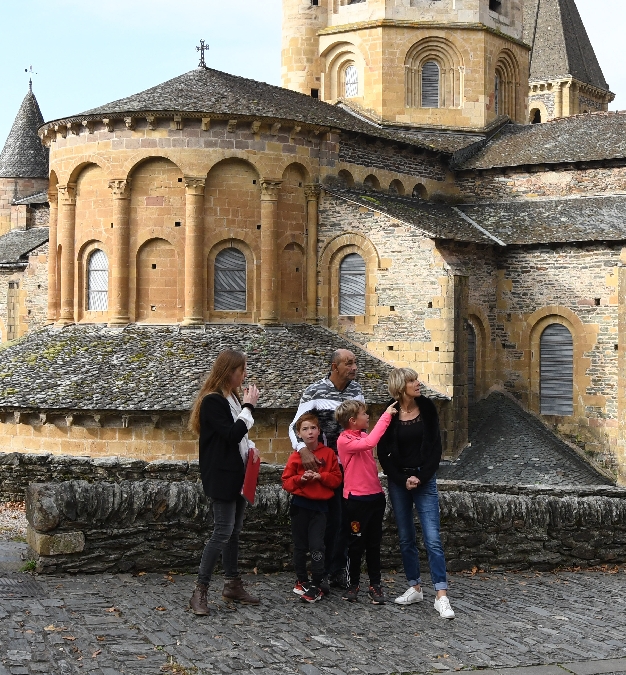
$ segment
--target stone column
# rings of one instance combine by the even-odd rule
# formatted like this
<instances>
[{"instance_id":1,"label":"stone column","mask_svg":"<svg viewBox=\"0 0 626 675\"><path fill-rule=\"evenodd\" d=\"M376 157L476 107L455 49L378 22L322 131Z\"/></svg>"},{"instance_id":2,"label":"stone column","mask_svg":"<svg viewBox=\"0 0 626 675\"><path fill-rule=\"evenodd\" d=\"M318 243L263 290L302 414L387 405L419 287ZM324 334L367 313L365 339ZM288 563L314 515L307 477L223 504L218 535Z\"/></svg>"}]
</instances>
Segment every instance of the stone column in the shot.
<instances>
[{"instance_id":1,"label":"stone column","mask_svg":"<svg viewBox=\"0 0 626 675\"><path fill-rule=\"evenodd\" d=\"M60 326L68 325L75 322L74 313L75 253L75 237L76 185L70 183L58 186L58 243L61 247L60 312L56 323Z\"/></svg>"},{"instance_id":2,"label":"stone column","mask_svg":"<svg viewBox=\"0 0 626 675\"><path fill-rule=\"evenodd\" d=\"M279 278L277 242L278 216L278 199L279 191L282 181L277 180L261 179L261 302L260 323L264 325L277 325L279 321Z\"/></svg>"},{"instance_id":3,"label":"stone column","mask_svg":"<svg viewBox=\"0 0 626 675\"><path fill-rule=\"evenodd\" d=\"M116 179L109 182L109 187L112 193L113 205L113 247L111 253L111 311L110 326L126 325L130 322L129 303L129 276L130 262L129 258L130 240L130 180L122 179Z\"/></svg>"},{"instance_id":4,"label":"stone column","mask_svg":"<svg viewBox=\"0 0 626 675\"><path fill-rule=\"evenodd\" d=\"M50 205L49 222L49 243L48 266L47 316L46 324L53 324L57 318L58 297L57 280L57 236L58 214L58 194L56 189L51 189L48 194L48 200Z\"/></svg>"},{"instance_id":5,"label":"stone column","mask_svg":"<svg viewBox=\"0 0 626 675\"><path fill-rule=\"evenodd\" d=\"M564 83L562 98L562 117L566 117L571 116L572 112L571 107L572 100L571 93L572 85L571 81Z\"/></svg>"},{"instance_id":6,"label":"stone column","mask_svg":"<svg viewBox=\"0 0 626 675\"><path fill-rule=\"evenodd\" d=\"M309 323L317 323L317 261L318 215L319 199L321 189L318 184L309 184L305 186L305 193L307 201L307 222L306 255L306 292L307 302L306 321Z\"/></svg>"},{"instance_id":7,"label":"stone column","mask_svg":"<svg viewBox=\"0 0 626 675\"><path fill-rule=\"evenodd\" d=\"M617 449L618 483L626 487L626 247L621 254L621 264L618 270L619 277L618 286L618 391L617 395L618 401L618 430Z\"/></svg>"},{"instance_id":8,"label":"stone column","mask_svg":"<svg viewBox=\"0 0 626 675\"><path fill-rule=\"evenodd\" d=\"M205 177L185 177L186 195L185 246L185 304L183 325L202 325L204 321L205 294L204 233L204 199Z\"/></svg>"},{"instance_id":9,"label":"stone column","mask_svg":"<svg viewBox=\"0 0 626 675\"><path fill-rule=\"evenodd\" d=\"M560 82L556 82L553 86L554 90L554 118L559 118L563 116L563 95L562 86Z\"/></svg>"}]
</instances>

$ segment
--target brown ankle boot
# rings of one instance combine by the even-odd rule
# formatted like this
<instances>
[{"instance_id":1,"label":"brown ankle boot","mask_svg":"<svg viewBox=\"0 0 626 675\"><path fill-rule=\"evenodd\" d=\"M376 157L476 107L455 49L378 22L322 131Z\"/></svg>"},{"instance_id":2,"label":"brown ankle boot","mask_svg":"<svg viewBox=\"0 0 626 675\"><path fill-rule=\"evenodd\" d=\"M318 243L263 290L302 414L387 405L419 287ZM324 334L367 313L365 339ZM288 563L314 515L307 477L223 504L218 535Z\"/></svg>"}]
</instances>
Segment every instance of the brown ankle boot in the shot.
<instances>
[{"instance_id":1,"label":"brown ankle boot","mask_svg":"<svg viewBox=\"0 0 626 675\"><path fill-rule=\"evenodd\" d=\"M191 598L189 604L190 608L194 614L203 616L209 614L209 611L207 603L207 596L208 586L201 584L196 584Z\"/></svg>"},{"instance_id":2,"label":"brown ankle boot","mask_svg":"<svg viewBox=\"0 0 626 675\"><path fill-rule=\"evenodd\" d=\"M239 577L232 579L226 579L224 585L222 596L224 600L249 605L256 605L260 604L259 598L253 596L248 593L243 586L242 579Z\"/></svg>"}]
</instances>

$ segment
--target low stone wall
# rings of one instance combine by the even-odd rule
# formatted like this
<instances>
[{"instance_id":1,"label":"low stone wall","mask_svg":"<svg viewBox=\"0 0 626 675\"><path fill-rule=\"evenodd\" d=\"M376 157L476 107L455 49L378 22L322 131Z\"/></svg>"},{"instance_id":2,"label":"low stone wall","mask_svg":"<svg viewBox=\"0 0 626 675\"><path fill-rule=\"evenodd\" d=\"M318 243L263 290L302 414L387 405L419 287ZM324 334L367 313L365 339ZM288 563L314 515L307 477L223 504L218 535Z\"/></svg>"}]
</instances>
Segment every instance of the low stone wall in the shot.
<instances>
[{"instance_id":1,"label":"low stone wall","mask_svg":"<svg viewBox=\"0 0 626 675\"><path fill-rule=\"evenodd\" d=\"M29 485L27 492L28 541L37 554L39 572L71 572L196 570L204 544L212 525L211 513L200 484L194 480L143 480L89 483L81 480ZM490 486L464 482L440 481L440 498L443 540L450 572L470 569L501 570L532 568L543 570L564 566L626 562L626 491L615 487L569 488ZM291 568L291 542L288 511L288 495L279 487L280 466L263 465L256 507L248 510L241 543L242 568L268 572ZM401 569L395 522L388 508L382 550L383 566L388 569Z\"/></svg>"}]
</instances>

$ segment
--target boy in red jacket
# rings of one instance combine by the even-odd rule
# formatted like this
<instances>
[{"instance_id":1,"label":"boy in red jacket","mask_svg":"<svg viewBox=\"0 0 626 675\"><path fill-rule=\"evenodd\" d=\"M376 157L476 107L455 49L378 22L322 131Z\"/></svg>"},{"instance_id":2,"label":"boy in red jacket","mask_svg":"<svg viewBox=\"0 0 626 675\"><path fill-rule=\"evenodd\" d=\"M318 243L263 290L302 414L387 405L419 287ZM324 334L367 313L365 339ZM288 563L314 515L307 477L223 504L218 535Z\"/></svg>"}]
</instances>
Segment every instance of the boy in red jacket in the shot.
<instances>
[{"instance_id":1,"label":"boy in red jacket","mask_svg":"<svg viewBox=\"0 0 626 675\"><path fill-rule=\"evenodd\" d=\"M282 476L283 489L293 495L290 508L294 546L294 565L297 576L294 592L307 602L314 602L330 591L323 578L325 563L325 553L324 538L328 508L328 500L332 498L335 490L342 482L342 474L334 451L319 442L320 429L318 416L313 412L307 412L298 419L295 425L296 431L307 447L321 462L318 471L305 471L298 451L293 452L288 461ZM306 563L309 550L311 554L312 585L309 581Z\"/></svg>"}]
</instances>

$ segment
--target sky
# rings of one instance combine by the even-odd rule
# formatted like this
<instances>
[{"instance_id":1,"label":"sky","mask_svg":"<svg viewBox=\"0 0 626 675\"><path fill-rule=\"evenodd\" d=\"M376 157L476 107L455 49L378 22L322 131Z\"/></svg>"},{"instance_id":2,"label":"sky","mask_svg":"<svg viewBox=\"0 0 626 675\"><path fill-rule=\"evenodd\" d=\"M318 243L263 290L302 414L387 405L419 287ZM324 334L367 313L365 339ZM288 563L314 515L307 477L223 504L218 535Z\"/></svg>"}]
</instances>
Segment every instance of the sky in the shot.
<instances>
[{"instance_id":1,"label":"sky","mask_svg":"<svg viewBox=\"0 0 626 675\"><path fill-rule=\"evenodd\" d=\"M196 47L202 38L211 46L206 58L210 67L273 84L280 84L281 0L82 0L22 0L3 4L0 52L0 149L4 144L13 120L28 89L29 67L33 69L33 88L46 121L68 116L141 91L195 68L198 62ZM619 54L623 28L626 24L626 3L609 0L576 0L606 78L617 96L610 109L626 109L626 75Z\"/></svg>"}]
</instances>

